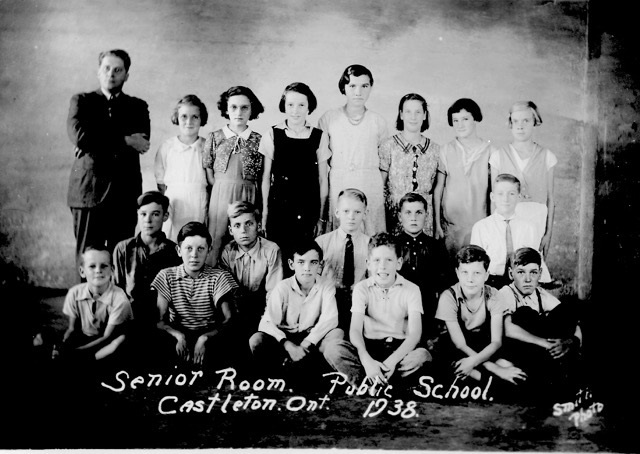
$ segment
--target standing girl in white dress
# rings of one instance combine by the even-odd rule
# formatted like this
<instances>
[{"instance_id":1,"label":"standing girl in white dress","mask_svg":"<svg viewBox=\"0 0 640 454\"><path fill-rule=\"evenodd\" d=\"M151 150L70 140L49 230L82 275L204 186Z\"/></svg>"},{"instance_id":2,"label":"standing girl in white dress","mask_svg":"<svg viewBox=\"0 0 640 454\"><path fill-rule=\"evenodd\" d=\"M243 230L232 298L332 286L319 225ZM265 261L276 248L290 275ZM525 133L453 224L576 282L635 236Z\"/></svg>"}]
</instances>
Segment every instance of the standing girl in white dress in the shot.
<instances>
[{"instance_id":1,"label":"standing girl in white dress","mask_svg":"<svg viewBox=\"0 0 640 454\"><path fill-rule=\"evenodd\" d=\"M204 222L206 218L208 197L206 172L202 165L205 139L199 136L199 129L206 124L208 116L206 106L196 95L188 95L179 100L171 116L172 123L179 126L179 134L167 140L159 147L155 159L154 171L158 189L170 199L169 219L163 223L163 231L169 239L175 242L179 231L185 223L193 221Z\"/></svg>"},{"instance_id":2,"label":"standing girl in white dress","mask_svg":"<svg viewBox=\"0 0 640 454\"><path fill-rule=\"evenodd\" d=\"M386 231L383 186L382 176L379 167L378 147L388 135L386 122L382 116L367 109L365 105L371 92L374 80L371 71L362 65L350 65L343 73L338 83L339 90L346 98L346 105L326 112L319 120L318 127L328 134L331 153L329 179L329 224L326 231L330 231L338 227L334 214L338 195L342 189L357 188L365 193L368 201L368 212L364 224L366 234L372 235L378 232Z\"/></svg>"}]
</instances>

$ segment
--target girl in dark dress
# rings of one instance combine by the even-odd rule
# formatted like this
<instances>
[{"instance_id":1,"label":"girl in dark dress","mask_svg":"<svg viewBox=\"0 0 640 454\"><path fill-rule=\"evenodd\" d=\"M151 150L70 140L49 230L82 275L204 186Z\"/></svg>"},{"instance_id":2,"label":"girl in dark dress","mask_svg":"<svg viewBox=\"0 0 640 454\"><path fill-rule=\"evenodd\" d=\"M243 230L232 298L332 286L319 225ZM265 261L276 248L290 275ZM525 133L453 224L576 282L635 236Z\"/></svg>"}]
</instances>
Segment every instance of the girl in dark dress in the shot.
<instances>
[{"instance_id":1,"label":"girl in dark dress","mask_svg":"<svg viewBox=\"0 0 640 454\"><path fill-rule=\"evenodd\" d=\"M296 241L303 239L312 239L323 232L326 221L323 217L328 193L328 160L331 155L326 134L308 123L306 117L315 110L317 103L315 95L305 83L295 82L285 88L279 104L280 111L286 114L285 121L272 127L270 131L262 136L259 151L265 158L262 184L263 202L262 224L268 238L278 244L282 250L283 257L287 257L291 247Z\"/></svg>"}]
</instances>

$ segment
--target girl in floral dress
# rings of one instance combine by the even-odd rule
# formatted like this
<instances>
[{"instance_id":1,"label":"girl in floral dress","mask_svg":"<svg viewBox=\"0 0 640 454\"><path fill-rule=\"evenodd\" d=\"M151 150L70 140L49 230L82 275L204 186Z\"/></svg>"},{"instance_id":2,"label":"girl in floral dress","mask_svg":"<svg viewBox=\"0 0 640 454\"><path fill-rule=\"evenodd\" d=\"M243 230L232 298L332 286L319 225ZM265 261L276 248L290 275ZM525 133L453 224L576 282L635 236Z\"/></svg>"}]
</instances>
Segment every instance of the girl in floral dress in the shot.
<instances>
[{"instance_id":1,"label":"girl in floral dress","mask_svg":"<svg viewBox=\"0 0 640 454\"><path fill-rule=\"evenodd\" d=\"M380 168L385 185L387 217L387 231L399 233L398 203L403 196L410 192L418 193L427 200L427 217L423 231L428 235L433 236L433 200L432 193L438 166L440 147L422 134L429 126L429 114L426 100L420 94L411 93L401 97L396 124L396 128L399 133L383 141L379 149Z\"/></svg>"},{"instance_id":2,"label":"girl in floral dress","mask_svg":"<svg viewBox=\"0 0 640 454\"><path fill-rule=\"evenodd\" d=\"M222 93L218 102L218 107L223 117L230 121L226 126L210 134L206 142L203 166L206 170L208 180L212 187L209 205L208 227L213 240L212 250L207 259L210 265L215 265L219 256L228 225L227 209L229 204L236 201L248 201L259 206L261 202L259 190L262 176L263 158L258 151L261 135L250 128L247 124L250 120L256 119L265 109L256 96L248 87L234 86Z\"/></svg>"}]
</instances>

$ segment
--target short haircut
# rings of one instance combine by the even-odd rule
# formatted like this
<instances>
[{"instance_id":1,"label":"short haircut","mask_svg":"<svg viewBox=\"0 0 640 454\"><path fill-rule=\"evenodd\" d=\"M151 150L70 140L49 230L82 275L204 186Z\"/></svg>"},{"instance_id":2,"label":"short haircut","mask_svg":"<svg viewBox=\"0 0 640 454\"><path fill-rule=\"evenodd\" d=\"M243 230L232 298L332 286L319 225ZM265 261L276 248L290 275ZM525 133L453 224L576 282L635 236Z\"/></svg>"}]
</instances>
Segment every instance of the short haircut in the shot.
<instances>
[{"instance_id":1,"label":"short haircut","mask_svg":"<svg viewBox=\"0 0 640 454\"><path fill-rule=\"evenodd\" d=\"M128 72L131 65L131 59L128 53L121 49L114 49L110 50L104 51L99 54L99 65L100 67L103 60L106 56L112 56L120 58L123 61L125 69Z\"/></svg>"},{"instance_id":2,"label":"short haircut","mask_svg":"<svg viewBox=\"0 0 640 454\"><path fill-rule=\"evenodd\" d=\"M309 86L301 82L295 82L290 84L285 88L280 100L279 104L279 108L280 112L285 113L285 101L287 93L292 92L296 92L306 96L308 101L308 105L309 113L310 114L316 109L317 105L317 98L311 90Z\"/></svg>"},{"instance_id":3,"label":"short haircut","mask_svg":"<svg viewBox=\"0 0 640 454\"><path fill-rule=\"evenodd\" d=\"M354 188L347 188L340 191L337 198L338 203L340 199L344 197L349 197L353 199L357 200L363 203L366 208L367 204L367 198L364 192L358 189Z\"/></svg>"},{"instance_id":4,"label":"short haircut","mask_svg":"<svg viewBox=\"0 0 640 454\"><path fill-rule=\"evenodd\" d=\"M204 223L193 221L185 224L180 230L177 237L177 242L178 244L182 243L184 239L188 237L195 236L199 236L205 238L209 246L213 245L212 244L212 238L207 228Z\"/></svg>"},{"instance_id":5,"label":"short haircut","mask_svg":"<svg viewBox=\"0 0 640 454\"><path fill-rule=\"evenodd\" d=\"M206 107L204 103L195 95L189 94L180 99L177 103L171 115L171 120L172 124L177 125L179 124L178 119L178 111L180 107L186 105L198 107L200 114L201 126L205 126L207 122L208 118L208 112Z\"/></svg>"},{"instance_id":6,"label":"short haircut","mask_svg":"<svg viewBox=\"0 0 640 454\"><path fill-rule=\"evenodd\" d=\"M425 113L426 113L426 117L422 123L420 131L422 132L429 128L429 124L430 116L428 109L428 105L425 99L420 95L416 93L410 93L402 97L399 104L398 113L396 121L396 129L401 132L404 128L404 123L401 117L401 113L403 109L404 103L407 101L414 100L418 101L422 103L422 107Z\"/></svg>"},{"instance_id":7,"label":"short haircut","mask_svg":"<svg viewBox=\"0 0 640 454\"><path fill-rule=\"evenodd\" d=\"M401 257L401 249L396 237L389 233L384 232L380 232L373 235L370 239L368 246L369 255L372 250L378 247L386 246L392 249L395 253L397 257Z\"/></svg>"},{"instance_id":8,"label":"short haircut","mask_svg":"<svg viewBox=\"0 0 640 454\"><path fill-rule=\"evenodd\" d=\"M497 176L494 180L494 185L501 182L508 182L516 185L519 193L521 190L521 183L519 179L513 175L512 174L502 173Z\"/></svg>"},{"instance_id":9,"label":"short haircut","mask_svg":"<svg viewBox=\"0 0 640 454\"><path fill-rule=\"evenodd\" d=\"M345 94L345 87L350 81L351 76L358 77L364 75L368 76L370 81L370 85L373 86L374 82L373 76L370 70L364 66L358 64L354 64L347 67L344 71L339 80L338 85L341 94Z\"/></svg>"},{"instance_id":10,"label":"short haircut","mask_svg":"<svg viewBox=\"0 0 640 454\"><path fill-rule=\"evenodd\" d=\"M490 259L488 255L484 249L479 246L475 245L468 245L461 248L456 255L457 267L458 269L461 264L468 264L477 262L481 262L485 270L488 270Z\"/></svg>"},{"instance_id":11,"label":"short haircut","mask_svg":"<svg viewBox=\"0 0 640 454\"><path fill-rule=\"evenodd\" d=\"M86 253L92 251L102 252L106 253L109 258L109 264L113 265L111 252L105 244L93 243L85 246L82 252L80 259L80 265L83 266L84 264L84 258Z\"/></svg>"},{"instance_id":12,"label":"short haircut","mask_svg":"<svg viewBox=\"0 0 640 454\"><path fill-rule=\"evenodd\" d=\"M449 126L453 126L453 122L452 115L460 112L464 110L470 113L476 122L481 122L483 118L481 110L477 103L471 99L467 98L461 98L454 102L449 108L447 112L447 117Z\"/></svg>"},{"instance_id":13,"label":"short haircut","mask_svg":"<svg viewBox=\"0 0 640 454\"><path fill-rule=\"evenodd\" d=\"M520 266L525 266L532 263L537 265L540 267L542 264L541 256L539 252L532 248L528 247L524 247L516 250L510 258L511 266L513 268Z\"/></svg>"},{"instance_id":14,"label":"short haircut","mask_svg":"<svg viewBox=\"0 0 640 454\"><path fill-rule=\"evenodd\" d=\"M229 223L231 223L231 220L236 218L243 214L253 214L256 222L260 222L260 211L255 205L250 202L246 201L237 201L232 203L228 205L227 214L229 219Z\"/></svg>"},{"instance_id":15,"label":"short haircut","mask_svg":"<svg viewBox=\"0 0 640 454\"><path fill-rule=\"evenodd\" d=\"M510 109L509 114L508 123L511 128L512 124L511 114L518 111L530 110L532 112L534 120L534 126L542 125L542 120L537 107L533 101L519 101L514 103Z\"/></svg>"},{"instance_id":16,"label":"short haircut","mask_svg":"<svg viewBox=\"0 0 640 454\"><path fill-rule=\"evenodd\" d=\"M425 210L427 210L428 206L426 199L421 195L417 193L413 192L409 192L402 197L398 203L398 210L401 211L405 203L410 203L417 202L422 203Z\"/></svg>"},{"instance_id":17,"label":"short haircut","mask_svg":"<svg viewBox=\"0 0 640 454\"><path fill-rule=\"evenodd\" d=\"M156 203L162 206L164 213L168 212L170 202L168 198L160 192L154 190L152 191L148 191L144 193L137 198L137 207L138 209L144 206L152 203Z\"/></svg>"},{"instance_id":18,"label":"short haircut","mask_svg":"<svg viewBox=\"0 0 640 454\"><path fill-rule=\"evenodd\" d=\"M238 96L242 95L247 97L249 99L251 106L251 114L249 120L257 119L260 114L264 112L264 107L255 94L248 87L240 86L234 86L221 93L217 106L219 110L224 118L229 119L227 112L228 108L228 99L233 96Z\"/></svg>"},{"instance_id":19,"label":"short haircut","mask_svg":"<svg viewBox=\"0 0 640 454\"><path fill-rule=\"evenodd\" d=\"M303 239L295 242L292 246L290 250L290 254L289 259L293 260L296 254L301 256L312 250L317 252L321 262L323 259L323 251L316 241L312 239Z\"/></svg>"}]
</instances>

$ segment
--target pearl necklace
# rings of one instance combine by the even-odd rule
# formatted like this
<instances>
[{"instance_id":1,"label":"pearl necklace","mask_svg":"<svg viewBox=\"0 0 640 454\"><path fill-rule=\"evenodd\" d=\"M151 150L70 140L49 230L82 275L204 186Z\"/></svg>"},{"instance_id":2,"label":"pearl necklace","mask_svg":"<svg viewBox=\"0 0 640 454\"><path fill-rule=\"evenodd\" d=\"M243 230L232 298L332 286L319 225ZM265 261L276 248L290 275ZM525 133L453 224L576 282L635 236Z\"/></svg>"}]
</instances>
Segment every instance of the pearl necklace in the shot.
<instances>
[{"instance_id":1,"label":"pearl necklace","mask_svg":"<svg viewBox=\"0 0 640 454\"><path fill-rule=\"evenodd\" d=\"M360 124L363 121L367 108L365 107L363 112L359 117L355 118L350 117L346 109L346 107L343 108L343 109L346 116L348 120L352 125L356 126Z\"/></svg>"}]
</instances>

